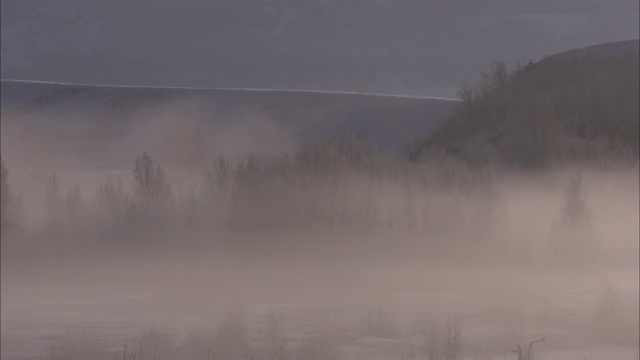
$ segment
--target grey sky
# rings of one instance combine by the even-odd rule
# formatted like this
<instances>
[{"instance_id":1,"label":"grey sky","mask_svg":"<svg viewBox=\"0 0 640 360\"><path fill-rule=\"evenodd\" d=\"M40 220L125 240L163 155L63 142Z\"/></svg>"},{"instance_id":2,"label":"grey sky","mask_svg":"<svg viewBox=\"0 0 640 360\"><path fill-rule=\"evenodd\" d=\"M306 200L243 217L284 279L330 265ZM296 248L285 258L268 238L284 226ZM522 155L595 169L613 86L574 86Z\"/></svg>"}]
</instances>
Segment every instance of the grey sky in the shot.
<instances>
[{"instance_id":1,"label":"grey sky","mask_svg":"<svg viewBox=\"0 0 640 360\"><path fill-rule=\"evenodd\" d=\"M69 1L2 0L2 78L119 84L224 87L289 88L446 96L465 81L472 80L493 61L502 59L511 64L518 59L536 59L564 50L610 41L638 38L638 2L634 0L467 0L463 1L295 0L149 1Z\"/></svg>"}]
</instances>

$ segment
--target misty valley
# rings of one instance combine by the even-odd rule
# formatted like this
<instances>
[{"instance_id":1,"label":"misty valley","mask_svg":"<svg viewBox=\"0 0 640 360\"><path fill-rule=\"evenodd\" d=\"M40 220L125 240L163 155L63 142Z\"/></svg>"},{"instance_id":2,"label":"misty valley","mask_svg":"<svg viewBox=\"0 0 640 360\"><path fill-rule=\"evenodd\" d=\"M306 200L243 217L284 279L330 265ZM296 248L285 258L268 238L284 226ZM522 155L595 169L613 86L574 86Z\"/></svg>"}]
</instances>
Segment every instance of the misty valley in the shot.
<instances>
[{"instance_id":1,"label":"misty valley","mask_svg":"<svg viewBox=\"0 0 640 360\"><path fill-rule=\"evenodd\" d=\"M453 360L638 359L639 279L638 40L574 50L508 69L503 62L494 63L477 82L461 87L458 100L314 91L100 86L2 80L2 143L1 358L75 360L111 359L348 360L352 359Z\"/></svg>"}]
</instances>

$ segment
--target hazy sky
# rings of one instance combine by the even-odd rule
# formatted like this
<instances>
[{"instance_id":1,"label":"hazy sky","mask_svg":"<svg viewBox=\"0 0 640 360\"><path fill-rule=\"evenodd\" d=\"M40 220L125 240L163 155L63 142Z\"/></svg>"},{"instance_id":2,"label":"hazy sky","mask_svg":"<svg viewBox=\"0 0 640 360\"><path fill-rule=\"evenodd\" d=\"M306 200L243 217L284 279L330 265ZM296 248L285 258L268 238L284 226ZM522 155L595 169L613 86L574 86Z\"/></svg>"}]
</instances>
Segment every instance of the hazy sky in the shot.
<instances>
[{"instance_id":1,"label":"hazy sky","mask_svg":"<svg viewBox=\"0 0 640 360\"><path fill-rule=\"evenodd\" d=\"M560 51L604 42L638 38L638 0L478 0L440 1L320 0L312 1L290 0L152 1L145 0L72 1L2 0L2 78L98 83L222 87L294 88L446 96L465 81L472 80L493 61L502 59L512 64L517 59L537 59Z\"/></svg>"}]
</instances>

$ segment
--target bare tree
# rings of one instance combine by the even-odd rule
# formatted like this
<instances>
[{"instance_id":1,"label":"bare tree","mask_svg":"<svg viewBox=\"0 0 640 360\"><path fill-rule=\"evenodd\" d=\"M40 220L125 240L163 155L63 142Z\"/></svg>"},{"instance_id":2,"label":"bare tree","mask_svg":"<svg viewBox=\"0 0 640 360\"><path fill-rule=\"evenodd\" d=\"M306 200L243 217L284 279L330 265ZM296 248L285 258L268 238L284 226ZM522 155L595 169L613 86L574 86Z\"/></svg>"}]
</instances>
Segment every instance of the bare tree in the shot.
<instances>
[{"instance_id":1,"label":"bare tree","mask_svg":"<svg viewBox=\"0 0 640 360\"><path fill-rule=\"evenodd\" d=\"M577 174L571 178L565 189L563 206L562 209L562 219L565 225L566 225L572 229L574 229L580 225L587 223L590 219L591 215L586 199L581 175Z\"/></svg>"},{"instance_id":2,"label":"bare tree","mask_svg":"<svg viewBox=\"0 0 640 360\"><path fill-rule=\"evenodd\" d=\"M514 138L514 149L519 160L526 166L542 166L547 165L561 154L560 146L563 142L563 132L549 96L545 94L529 93L521 100L509 102L505 111L508 121L507 130Z\"/></svg>"},{"instance_id":3,"label":"bare tree","mask_svg":"<svg viewBox=\"0 0 640 360\"><path fill-rule=\"evenodd\" d=\"M100 186L96 189L95 195L99 208L109 214L124 214L129 198L124 190L121 182L108 181Z\"/></svg>"},{"instance_id":4,"label":"bare tree","mask_svg":"<svg viewBox=\"0 0 640 360\"><path fill-rule=\"evenodd\" d=\"M457 319L452 320L450 318L447 324L447 330L445 342L444 355L446 360L455 360L462 359L463 355L462 354L463 351L462 346L462 330L460 325Z\"/></svg>"},{"instance_id":5,"label":"bare tree","mask_svg":"<svg viewBox=\"0 0 640 360\"><path fill-rule=\"evenodd\" d=\"M217 159L212 162L210 168L206 169L204 175L204 184L203 189L206 197L211 201L218 201L223 200L225 196L229 193L232 176L232 171L231 162L221 154Z\"/></svg>"},{"instance_id":6,"label":"bare tree","mask_svg":"<svg viewBox=\"0 0 640 360\"><path fill-rule=\"evenodd\" d=\"M65 206L64 198L62 194L61 186L56 173L53 173L47 180L45 188L45 199L46 220L45 229L46 233L50 238L55 239L58 245L62 244L62 240L67 238L65 233L68 229L66 221L67 210Z\"/></svg>"},{"instance_id":7,"label":"bare tree","mask_svg":"<svg viewBox=\"0 0 640 360\"><path fill-rule=\"evenodd\" d=\"M71 219L75 218L78 214L81 204L81 191L80 186L76 184L70 188L67 192L66 200L66 204L68 215Z\"/></svg>"},{"instance_id":8,"label":"bare tree","mask_svg":"<svg viewBox=\"0 0 640 360\"><path fill-rule=\"evenodd\" d=\"M538 342L541 342L545 340L545 337L542 338L531 342L530 343L527 350L525 352L519 344L516 345L516 349L512 349L508 350L505 354L505 359L507 353L510 352L517 354L517 359L520 360L533 360L533 355L531 351L534 344Z\"/></svg>"},{"instance_id":9,"label":"bare tree","mask_svg":"<svg viewBox=\"0 0 640 360\"><path fill-rule=\"evenodd\" d=\"M158 165L155 165L151 156L144 152L142 155L136 158L134 170L133 192L140 210L147 215L164 215L168 207L172 197L171 185L167 181L163 168Z\"/></svg>"},{"instance_id":10,"label":"bare tree","mask_svg":"<svg viewBox=\"0 0 640 360\"><path fill-rule=\"evenodd\" d=\"M232 187L234 172L231 162L228 158L221 155L218 158L212 161L210 166L204 171L203 180L202 194L205 200L204 204L209 220L209 224L213 226L218 226L223 222L229 209L231 202Z\"/></svg>"},{"instance_id":11,"label":"bare tree","mask_svg":"<svg viewBox=\"0 0 640 360\"><path fill-rule=\"evenodd\" d=\"M0 187L1 191L0 197L1 203L1 221L0 228L4 230L8 229L13 226L14 216L15 196L8 182L8 177L9 173L4 163L0 157L1 169L1 183Z\"/></svg>"},{"instance_id":12,"label":"bare tree","mask_svg":"<svg viewBox=\"0 0 640 360\"><path fill-rule=\"evenodd\" d=\"M429 333L423 333L423 343L424 357L429 360L458 360L463 358L463 341L461 325L457 319L449 319L445 327L440 328L441 324L432 323Z\"/></svg>"},{"instance_id":13,"label":"bare tree","mask_svg":"<svg viewBox=\"0 0 640 360\"><path fill-rule=\"evenodd\" d=\"M131 220L131 216L133 208L133 203L129 195L125 190L120 180L115 181L110 180L99 186L95 191L95 198L97 207L96 212L98 223L104 233L118 233L127 230L127 226Z\"/></svg>"},{"instance_id":14,"label":"bare tree","mask_svg":"<svg viewBox=\"0 0 640 360\"><path fill-rule=\"evenodd\" d=\"M51 220L56 220L60 215L60 209L62 202L62 198L60 185L57 174L53 173L49 178L46 185L45 199L45 203L48 215Z\"/></svg>"},{"instance_id":15,"label":"bare tree","mask_svg":"<svg viewBox=\"0 0 640 360\"><path fill-rule=\"evenodd\" d=\"M366 144L360 141L354 136L348 133L338 138L336 142L335 141L334 147L338 160L343 162L343 165L360 168L371 164L374 156L374 152L370 145L371 144Z\"/></svg>"},{"instance_id":16,"label":"bare tree","mask_svg":"<svg viewBox=\"0 0 640 360\"><path fill-rule=\"evenodd\" d=\"M474 91L473 86L468 83L464 83L457 91L457 95L460 100L462 100L464 107L468 106L473 103L476 99L474 98L475 94Z\"/></svg>"},{"instance_id":17,"label":"bare tree","mask_svg":"<svg viewBox=\"0 0 640 360\"><path fill-rule=\"evenodd\" d=\"M507 69L506 65L504 61L497 61L491 65L491 73L494 87L498 88L504 86L507 82L509 78L509 73Z\"/></svg>"},{"instance_id":18,"label":"bare tree","mask_svg":"<svg viewBox=\"0 0 640 360\"><path fill-rule=\"evenodd\" d=\"M423 336L424 357L428 360L440 360L442 357L441 350L439 344L439 335L437 327L433 321L427 336L426 332Z\"/></svg>"}]
</instances>

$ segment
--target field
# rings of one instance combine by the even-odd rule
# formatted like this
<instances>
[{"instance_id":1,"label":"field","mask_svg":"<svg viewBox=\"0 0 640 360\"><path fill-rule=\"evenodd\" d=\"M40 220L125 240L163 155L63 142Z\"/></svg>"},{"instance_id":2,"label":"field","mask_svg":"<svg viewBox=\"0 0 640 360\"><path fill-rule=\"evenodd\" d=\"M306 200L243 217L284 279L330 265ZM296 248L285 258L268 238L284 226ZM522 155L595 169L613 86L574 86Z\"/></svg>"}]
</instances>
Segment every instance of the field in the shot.
<instances>
[{"instance_id":1,"label":"field","mask_svg":"<svg viewBox=\"0 0 640 360\"><path fill-rule=\"evenodd\" d=\"M109 263L88 259L63 266L41 265L38 270L24 270L14 278L10 268L2 268L2 359L78 359L123 358L125 346L129 355L150 358L154 348L158 359L256 358L263 359L502 359L507 349L545 337L545 341L534 345L536 359L637 359L638 313L638 271L631 268L584 271L473 265L452 267L441 263L401 263L382 260L378 262L338 259L309 262L301 257L274 255L255 262L230 258L195 257L147 260L140 254ZM458 355L434 357L453 346L458 347ZM451 325L459 329L459 338L452 340Z\"/></svg>"}]
</instances>

